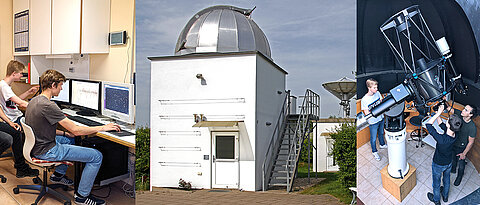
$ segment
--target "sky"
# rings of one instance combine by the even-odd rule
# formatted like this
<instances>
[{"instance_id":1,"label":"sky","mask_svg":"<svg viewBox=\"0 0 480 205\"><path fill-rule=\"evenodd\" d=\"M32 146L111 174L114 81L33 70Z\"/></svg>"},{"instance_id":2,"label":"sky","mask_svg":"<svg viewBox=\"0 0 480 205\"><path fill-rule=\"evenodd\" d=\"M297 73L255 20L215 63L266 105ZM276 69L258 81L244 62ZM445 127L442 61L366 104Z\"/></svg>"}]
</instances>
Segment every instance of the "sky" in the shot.
<instances>
[{"instance_id":1,"label":"sky","mask_svg":"<svg viewBox=\"0 0 480 205\"><path fill-rule=\"evenodd\" d=\"M287 79L287 89L295 96L303 96L307 88L321 95L321 117L342 116L342 111L337 98L323 88L322 84L328 82L335 81L343 77L355 79L354 73L356 69L356 0L348 0L331 1L323 0L304 0L300 1L282 0L266 0L262 1L244 0L175 0L136 0L136 82L137 86L136 121L136 126L149 126L150 61L146 57L174 55L175 46L180 33L188 21L198 12L208 7L218 5L229 5L244 8L256 8L250 16L264 32L269 42L273 61L288 72ZM350 116L355 116L355 99L352 99Z\"/></svg>"}]
</instances>

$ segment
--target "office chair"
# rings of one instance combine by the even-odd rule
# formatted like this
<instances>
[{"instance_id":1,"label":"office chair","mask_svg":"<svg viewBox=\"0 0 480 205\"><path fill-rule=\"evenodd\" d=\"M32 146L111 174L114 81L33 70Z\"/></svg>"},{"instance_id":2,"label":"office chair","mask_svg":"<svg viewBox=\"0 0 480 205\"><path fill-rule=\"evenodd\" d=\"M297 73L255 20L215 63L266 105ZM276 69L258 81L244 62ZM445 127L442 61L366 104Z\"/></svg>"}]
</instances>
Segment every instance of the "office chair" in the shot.
<instances>
[{"instance_id":1,"label":"office chair","mask_svg":"<svg viewBox=\"0 0 480 205\"><path fill-rule=\"evenodd\" d=\"M12 157L13 156L12 152L7 152L9 153L2 154L1 153L0 158ZM6 183L7 179L6 177L0 174L0 179L1 183Z\"/></svg>"},{"instance_id":2,"label":"office chair","mask_svg":"<svg viewBox=\"0 0 480 205\"><path fill-rule=\"evenodd\" d=\"M20 122L23 129L25 133L25 141L24 145L23 152L25 158L29 163L43 168L43 180L37 177L33 179L33 183L41 185L17 185L13 190L14 194L19 194L20 189L35 190L41 191L33 204L35 205L48 193L53 195L59 199L63 200L65 205L71 205L71 200L67 197L54 190L56 188L63 188L65 191L69 188L65 185L61 184L53 184L47 185L47 179L48 171L56 166L63 164L72 165L74 164L72 162L64 161L50 161L33 158L30 154L33 147L35 143L35 137L32 128L25 123L25 118L21 118Z\"/></svg>"},{"instance_id":3,"label":"office chair","mask_svg":"<svg viewBox=\"0 0 480 205\"><path fill-rule=\"evenodd\" d=\"M417 108L417 110L419 113L420 114L409 119L410 124L414 125L414 126L418 127L418 128L412 131L410 136L411 140L416 141L417 141L417 143L416 148L420 147L418 146L424 147L425 143L424 145L423 138L426 137L428 135L428 131L424 128L423 129L422 123L425 118L426 114L426 110L423 108Z\"/></svg>"}]
</instances>

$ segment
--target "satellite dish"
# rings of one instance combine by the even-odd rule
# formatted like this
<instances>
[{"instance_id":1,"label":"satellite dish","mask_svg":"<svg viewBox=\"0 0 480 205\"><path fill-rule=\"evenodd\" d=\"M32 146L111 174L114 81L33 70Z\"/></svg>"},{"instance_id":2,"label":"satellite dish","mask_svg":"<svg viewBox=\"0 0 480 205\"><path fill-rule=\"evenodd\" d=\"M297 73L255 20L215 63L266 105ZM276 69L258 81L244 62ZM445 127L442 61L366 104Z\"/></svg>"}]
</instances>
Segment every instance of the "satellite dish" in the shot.
<instances>
[{"instance_id":1,"label":"satellite dish","mask_svg":"<svg viewBox=\"0 0 480 205\"><path fill-rule=\"evenodd\" d=\"M344 118L349 116L350 114L350 99L356 95L356 81L353 80L346 77L345 77L333 82L329 82L322 84L323 87L339 99L340 99L340 106L343 107L343 116Z\"/></svg>"}]
</instances>

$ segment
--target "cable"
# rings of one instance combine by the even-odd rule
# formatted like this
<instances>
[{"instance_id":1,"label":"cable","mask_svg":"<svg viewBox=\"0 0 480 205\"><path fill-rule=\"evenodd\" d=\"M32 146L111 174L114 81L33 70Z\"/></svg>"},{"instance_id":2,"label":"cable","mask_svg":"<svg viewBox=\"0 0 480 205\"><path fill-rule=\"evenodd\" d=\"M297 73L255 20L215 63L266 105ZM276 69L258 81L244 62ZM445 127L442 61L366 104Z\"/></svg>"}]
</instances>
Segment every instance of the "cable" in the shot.
<instances>
[{"instance_id":1,"label":"cable","mask_svg":"<svg viewBox=\"0 0 480 205\"><path fill-rule=\"evenodd\" d=\"M130 46L132 43L128 41L130 41L130 37L127 37L127 45L128 43L127 52L127 62L126 69L124 77L124 83L126 83L126 77L129 70L130 59L129 52Z\"/></svg>"},{"instance_id":2,"label":"cable","mask_svg":"<svg viewBox=\"0 0 480 205\"><path fill-rule=\"evenodd\" d=\"M108 198L110 196L111 192L112 188L111 190L111 185L109 184L108 186L109 190L107 196L99 196L92 193L90 194L93 195L94 197L101 198ZM101 186L100 188L92 189L92 191L95 191L100 190L106 187L107 186Z\"/></svg>"},{"instance_id":3,"label":"cable","mask_svg":"<svg viewBox=\"0 0 480 205\"><path fill-rule=\"evenodd\" d=\"M134 198L135 198L135 190L132 188L134 187L130 188L126 188L126 184L127 185L131 186L128 183L124 182L124 186L123 184L122 189L127 197Z\"/></svg>"},{"instance_id":4,"label":"cable","mask_svg":"<svg viewBox=\"0 0 480 205\"><path fill-rule=\"evenodd\" d=\"M131 152L128 152L129 157L129 168L128 166L129 172L129 177L131 180L134 185L135 184L135 160L131 161L130 160L133 156L134 159L135 155L135 154ZM133 186L129 189L126 188L127 185L131 186L127 183L125 181L123 187L122 185L122 190L123 190L125 195L131 198L135 198L135 189L133 184Z\"/></svg>"}]
</instances>

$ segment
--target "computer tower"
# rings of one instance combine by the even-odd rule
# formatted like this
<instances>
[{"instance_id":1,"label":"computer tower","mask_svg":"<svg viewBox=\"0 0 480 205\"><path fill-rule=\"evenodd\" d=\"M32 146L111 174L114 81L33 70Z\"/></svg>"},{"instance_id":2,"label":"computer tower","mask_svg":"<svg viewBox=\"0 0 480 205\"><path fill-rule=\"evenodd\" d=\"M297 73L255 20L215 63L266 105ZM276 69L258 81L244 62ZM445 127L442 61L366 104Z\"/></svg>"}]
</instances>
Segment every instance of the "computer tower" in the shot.
<instances>
[{"instance_id":1,"label":"computer tower","mask_svg":"<svg viewBox=\"0 0 480 205\"><path fill-rule=\"evenodd\" d=\"M100 169L95 180L94 184L102 186L121 180L125 179L129 177L128 168L128 149L127 147L111 141L98 137L91 137L89 138L85 138L82 142L83 146L92 148L96 149L102 153L103 157L102 164Z\"/></svg>"}]
</instances>

